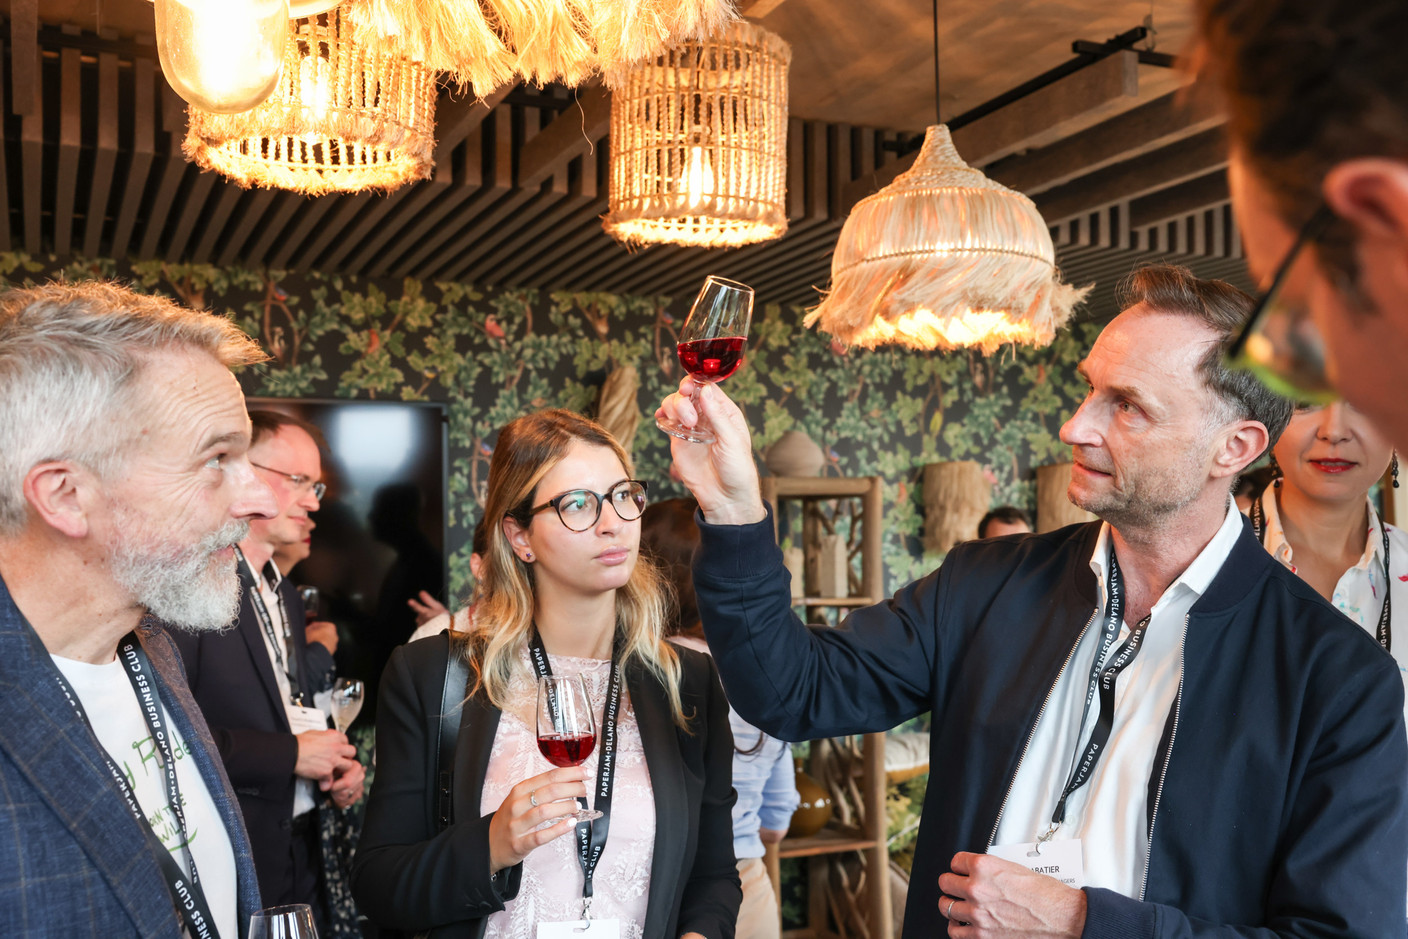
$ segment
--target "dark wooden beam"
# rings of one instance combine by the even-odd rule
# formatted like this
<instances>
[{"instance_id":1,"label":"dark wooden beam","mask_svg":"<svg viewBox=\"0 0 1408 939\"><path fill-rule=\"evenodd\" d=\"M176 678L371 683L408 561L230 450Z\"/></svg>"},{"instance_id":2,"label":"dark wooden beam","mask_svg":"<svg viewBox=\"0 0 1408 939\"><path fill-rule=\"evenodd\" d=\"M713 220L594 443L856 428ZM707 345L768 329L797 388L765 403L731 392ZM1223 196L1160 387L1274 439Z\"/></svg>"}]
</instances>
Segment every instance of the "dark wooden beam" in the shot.
<instances>
[{"instance_id":1,"label":"dark wooden beam","mask_svg":"<svg viewBox=\"0 0 1408 939\"><path fill-rule=\"evenodd\" d=\"M1227 146L1221 128L1199 134L1135 159L1114 165L1041 194L1033 201L1048 223L1079 215L1100 207L1136 198L1225 167L1227 163Z\"/></svg>"},{"instance_id":2,"label":"dark wooden beam","mask_svg":"<svg viewBox=\"0 0 1408 939\"><path fill-rule=\"evenodd\" d=\"M989 177L1009 187L1033 195L1112 165L1132 159L1217 127L1225 122L1225 116L1211 96L1175 91L1121 114L1047 147L1001 161L988 168Z\"/></svg>"},{"instance_id":3,"label":"dark wooden beam","mask_svg":"<svg viewBox=\"0 0 1408 939\"><path fill-rule=\"evenodd\" d=\"M134 99L131 118L132 136L132 152L126 176L122 181L120 201L113 232L112 251L114 258L127 257L130 242L155 155L157 80L156 63L152 59L138 58L133 61Z\"/></svg>"},{"instance_id":4,"label":"dark wooden beam","mask_svg":"<svg viewBox=\"0 0 1408 939\"><path fill-rule=\"evenodd\" d=\"M331 209L337 205L337 196L331 194L306 199L294 226L288 234L281 239L278 249L269 261L269 267L277 269L288 269L293 255L302 249L312 232L321 224L323 219Z\"/></svg>"},{"instance_id":5,"label":"dark wooden beam","mask_svg":"<svg viewBox=\"0 0 1408 939\"><path fill-rule=\"evenodd\" d=\"M238 257L241 250L268 209L280 195L293 195L275 190L260 188L244 194L239 203L239 219L234 228L226 239L217 261L218 266L227 267L233 265Z\"/></svg>"},{"instance_id":6,"label":"dark wooden beam","mask_svg":"<svg viewBox=\"0 0 1408 939\"><path fill-rule=\"evenodd\" d=\"M168 263L178 263L190 259L193 234L219 175L213 171L197 171L181 202L180 213L165 254L165 258Z\"/></svg>"},{"instance_id":7,"label":"dark wooden beam","mask_svg":"<svg viewBox=\"0 0 1408 939\"><path fill-rule=\"evenodd\" d=\"M291 221L310 200L300 193L282 192L272 212L265 213L257 229L258 236L245 255L245 265L249 267L266 266L266 258Z\"/></svg>"},{"instance_id":8,"label":"dark wooden beam","mask_svg":"<svg viewBox=\"0 0 1408 939\"><path fill-rule=\"evenodd\" d=\"M435 119L436 147L434 157L437 163L443 158L448 159L455 148L477 129L492 111L518 86L507 85L481 98L466 95L455 97L447 87L442 89L437 99Z\"/></svg>"},{"instance_id":9,"label":"dark wooden beam","mask_svg":"<svg viewBox=\"0 0 1408 939\"><path fill-rule=\"evenodd\" d=\"M1141 228L1228 203L1230 198L1226 172L1220 169L1210 173L1131 201L1129 205L1129 223L1132 228Z\"/></svg>"},{"instance_id":10,"label":"dark wooden beam","mask_svg":"<svg viewBox=\"0 0 1408 939\"><path fill-rule=\"evenodd\" d=\"M220 236L225 233L227 223L240 202L251 194L232 183L223 180L219 185L220 192L210 217L205 224L199 241L189 257L193 263L209 263Z\"/></svg>"},{"instance_id":11,"label":"dark wooden beam","mask_svg":"<svg viewBox=\"0 0 1408 939\"><path fill-rule=\"evenodd\" d=\"M71 254L75 204L77 195L79 159L83 144L82 123L81 58L78 49L65 47L59 51L59 130L55 179L53 222L53 236L54 252L62 258ZM65 34L77 33L77 28L67 24L62 28Z\"/></svg>"},{"instance_id":12,"label":"dark wooden beam","mask_svg":"<svg viewBox=\"0 0 1408 939\"><path fill-rule=\"evenodd\" d=\"M335 199L332 215L317 234L303 245L294 259L294 267L301 269L312 269L329 270L331 265L318 263L319 259L334 240L349 241L357 227L354 223L360 213L374 203L379 204L386 201L386 194L369 191L357 193L322 197Z\"/></svg>"},{"instance_id":13,"label":"dark wooden beam","mask_svg":"<svg viewBox=\"0 0 1408 939\"><path fill-rule=\"evenodd\" d=\"M24 117L37 116L42 112L40 56L38 37L39 15L39 0L12 0L9 4L11 72L11 110L13 114Z\"/></svg>"},{"instance_id":14,"label":"dark wooden beam","mask_svg":"<svg viewBox=\"0 0 1408 939\"><path fill-rule=\"evenodd\" d=\"M98 257L101 253L108 206L113 184L119 143L119 125L118 92L119 75L118 58L116 52L102 52L97 55L98 78L97 133L88 203L86 212L82 252L87 257ZM100 38L115 39L117 34L112 30L102 30Z\"/></svg>"},{"instance_id":15,"label":"dark wooden beam","mask_svg":"<svg viewBox=\"0 0 1408 939\"><path fill-rule=\"evenodd\" d=\"M188 165L181 147L186 130L185 104L164 79L161 83L161 113L162 129L167 139L165 161L147 217L147 222L138 251L138 259L151 259L157 256L160 239L166 224L170 217L173 203Z\"/></svg>"},{"instance_id":16,"label":"dark wooden beam","mask_svg":"<svg viewBox=\"0 0 1408 939\"><path fill-rule=\"evenodd\" d=\"M575 158L594 148L609 131L611 108L610 91L598 86L589 86L579 90L577 101L554 118L551 123L524 143L519 156L518 187L525 189L537 187Z\"/></svg>"},{"instance_id":17,"label":"dark wooden beam","mask_svg":"<svg viewBox=\"0 0 1408 939\"><path fill-rule=\"evenodd\" d=\"M20 124L22 198L22 212L25 250L34 256L45 253L42 232L42 211L44 168L44 148L43 115L36 34L30 41L34 48L34 55L30 57L20 54L16 57L13 80L16 92L16 110L22 104L27 104L31 94L24 89L32 89L33 108L22 114ZM12 53L16 52L19 43L23 41L23 33L12 19ZM28 5L32 0L22 0L21 6ZM27 72L31 62L33 66L33 74Z\"/></svg>"}]
</instances>

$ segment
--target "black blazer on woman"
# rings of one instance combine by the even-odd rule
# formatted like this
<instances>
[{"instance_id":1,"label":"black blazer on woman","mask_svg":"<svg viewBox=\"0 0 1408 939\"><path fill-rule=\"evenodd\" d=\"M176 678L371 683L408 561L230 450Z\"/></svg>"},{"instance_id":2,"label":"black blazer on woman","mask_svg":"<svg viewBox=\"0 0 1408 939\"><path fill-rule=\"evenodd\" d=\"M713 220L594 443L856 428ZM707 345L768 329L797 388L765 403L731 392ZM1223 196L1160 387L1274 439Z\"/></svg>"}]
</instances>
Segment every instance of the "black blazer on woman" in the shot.
<instances>
[{"instance_id":1,"label":"black blazer on woman","mask_svg":"<svg viewBox=\"0 0 1408 939\"><path fill-rule=\"evenodd\" d=\"M482 936L485 918L517 895L521 865L489 876L489 815L479 815L483 784L500 714L480 693L465 703L455 752L453 807L455 822L442 833L436 822L437 787L435 773L441 697L449 645L446 633L400 647L392 656L382 678L377 719L376 772L353 870L353 891L361 910L380 926L412 932L433 929L435 938ZM651 939L672 939L693 930L711 939L733 939L741 894L732 843L732 742L726 702L711 658L691 650L677 649L682 664L681 694L691 733L674 724L664 688L642 668L630 667L624 677L637 718L655 800L656 830L644 934Z\"/></svg>"}]
</instances>

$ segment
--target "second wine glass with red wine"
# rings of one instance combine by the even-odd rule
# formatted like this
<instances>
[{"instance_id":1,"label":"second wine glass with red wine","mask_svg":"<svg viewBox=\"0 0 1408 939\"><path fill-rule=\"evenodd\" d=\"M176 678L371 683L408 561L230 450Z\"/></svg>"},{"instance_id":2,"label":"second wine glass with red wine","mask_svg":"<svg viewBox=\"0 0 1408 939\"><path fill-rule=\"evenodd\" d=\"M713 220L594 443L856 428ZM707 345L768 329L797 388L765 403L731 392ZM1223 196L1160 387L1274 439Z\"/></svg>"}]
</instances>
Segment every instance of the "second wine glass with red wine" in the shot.
<instances>
[{"instance_id":1,"label":"second wine glass with red wine","mask_svg":"<svg viewBox=\"0 0 1408 939\"><path fill-rule=\"evenodd\" d=\"M747 285L710 274L701 290L679 335L677 354L681 365L697 384L691 399L698 406L699 383L719 382L731 375L741 366L753 309L754 291ZM658 418L657 426L676 437L698 443L712 443L715 438L713 429L702 415L693 428L687 428L675 421Z\"/></svg>"},{"instance_id":2,"label":"second wine glass with red wine","mask_svg":"<svg viewBox=\"0 0 1408 939\"><path fill-rule=\"evenodd\" d=\"M544 675L538 679L537 712L537 743L540 751L548 761L559 767L581 765L595 749L597 736L593 711L583 678L579 675L573 676ZM602 812L583 806L573 815L553 819L550 824L555 824L566 818L572 818L577 823L602 817Z\"/></svg>"}]
</instances>

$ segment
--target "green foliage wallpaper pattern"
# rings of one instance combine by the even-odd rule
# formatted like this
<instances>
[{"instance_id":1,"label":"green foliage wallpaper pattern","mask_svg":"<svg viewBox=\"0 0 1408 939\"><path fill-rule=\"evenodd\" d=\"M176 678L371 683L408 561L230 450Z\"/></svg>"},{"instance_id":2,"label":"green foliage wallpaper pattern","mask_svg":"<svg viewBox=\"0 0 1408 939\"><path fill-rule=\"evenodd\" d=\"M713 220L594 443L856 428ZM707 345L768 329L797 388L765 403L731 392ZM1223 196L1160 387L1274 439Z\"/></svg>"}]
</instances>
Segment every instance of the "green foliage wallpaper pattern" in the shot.
<instances>
[{"instance_id":1,"label":"green foliage wallpaper pattern","mask_svg":"<svg viewBox=\"0 0 1408 939\"><path fill-rule=\"evenodd\" d=\"M660 495L684 494L670 478L668 441L648 416L681 376L673 349L691 297L640 297L491 288L468 284L380 281L303 271L254 270L105 259L60 259L0 253L0 278L13 285L55 279L119 278L140 291L163 293L194 307L226 313L263 345L274 361L240 376L247 395L441 401L449 412L451 591L460 596L468 586L469 534L481 510L485 478L497 428L522 413L554 405L592 413L601 383L612 368L627 363L639 369L641 419L632 447L639 475ZM822 447L828 475L880 475L886 482L885 574L892 589L934 566L918 546L923 514L917 482L924 463L971 458L984 464L994 485L994 504L1034 505L1033 466L1068 458L1056 434L1084 392L1073 367L1088 350L1099 327L1080 324L1043 350L1007 350L987 359L975 355L848 350L801 325L803 310L767 305L764 295L755 314L746 365L724 386L749 414L758 456L787 430L802 430Z\"/></svg>"}]
</instances>

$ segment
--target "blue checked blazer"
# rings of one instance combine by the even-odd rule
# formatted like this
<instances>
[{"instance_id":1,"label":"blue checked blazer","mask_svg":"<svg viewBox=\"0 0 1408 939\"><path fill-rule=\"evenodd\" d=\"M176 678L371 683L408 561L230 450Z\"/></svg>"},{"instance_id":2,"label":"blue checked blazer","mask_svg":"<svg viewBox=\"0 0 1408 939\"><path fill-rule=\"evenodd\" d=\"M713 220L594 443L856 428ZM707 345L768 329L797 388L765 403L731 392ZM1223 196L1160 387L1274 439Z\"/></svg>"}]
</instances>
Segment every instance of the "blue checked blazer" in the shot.
<instances>
[{"instance_id":1,"label":"blue checked blazer","mask_svg":"<svg viewBox=\"0 0 1408 939\"><path fill-rule=\"evenodd\" d=\"M0 579L0 935L66 939L81 937L181 937L182 926L155 858L110 776L96 738L63 697L50 655L14 603L5 584ZM186 686L178 654L162 627L152 624L139 629L139 638L153 665L164 705L188 744L227 829L234 850L238 880L239 938L246 934L250 913L259 908L259 895L248 841L229 783L205 723Z\"/></svg>"}]
</instances>

